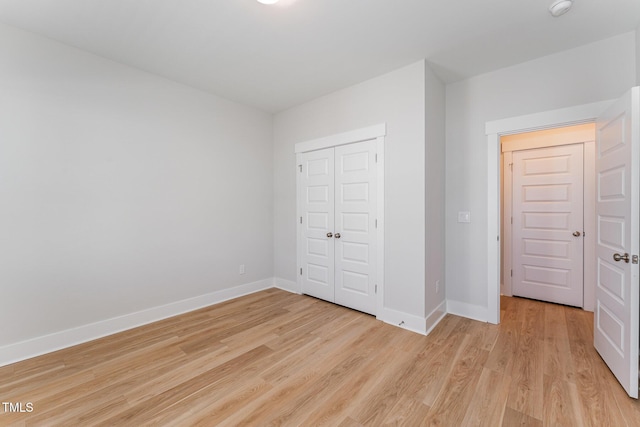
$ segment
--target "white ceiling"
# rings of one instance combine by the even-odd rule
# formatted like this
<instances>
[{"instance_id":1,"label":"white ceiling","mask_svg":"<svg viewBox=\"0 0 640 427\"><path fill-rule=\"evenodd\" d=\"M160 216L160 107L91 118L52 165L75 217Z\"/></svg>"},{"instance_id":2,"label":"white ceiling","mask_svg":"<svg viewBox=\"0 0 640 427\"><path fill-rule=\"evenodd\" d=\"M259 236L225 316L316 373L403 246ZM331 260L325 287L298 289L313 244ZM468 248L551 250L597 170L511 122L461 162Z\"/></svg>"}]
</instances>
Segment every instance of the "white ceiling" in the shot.
<instances>
[{"instance_id":1,"label":"white ceiling","mask_svg":"<svg viewBox=\"0 0 640 427\"><path fill-rule=\"evenodd\" d=\"M265 6L254 0L0 0L0 22L22 28L123 63L271 112L276 112L426 58L444 82L451 82L633 30L640 24L640 0L576 0L573 10L559 18L552 18L547 9L552 0L284 0L274 6Z\"/></svg>"}]
</instances>

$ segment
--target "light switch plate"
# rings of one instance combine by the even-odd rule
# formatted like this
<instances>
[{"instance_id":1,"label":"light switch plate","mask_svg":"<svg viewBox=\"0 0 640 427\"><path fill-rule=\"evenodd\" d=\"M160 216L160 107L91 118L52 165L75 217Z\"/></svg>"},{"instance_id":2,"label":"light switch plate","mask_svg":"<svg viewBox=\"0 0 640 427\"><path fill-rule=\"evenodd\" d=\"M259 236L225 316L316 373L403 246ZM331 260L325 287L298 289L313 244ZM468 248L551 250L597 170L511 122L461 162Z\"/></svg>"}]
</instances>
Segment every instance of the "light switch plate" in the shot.
<instances>
[{"instance_id":1,"label":"light switch plate","mask_svg":"<svg viewBox=\"0 0 640 427\"><path fill-rule=\"evenodd\" d=\"M461 211L459 212L458 213L458 222L461 223L470 223L470 212L466 211Z\"/></svg>"}]
</instances>

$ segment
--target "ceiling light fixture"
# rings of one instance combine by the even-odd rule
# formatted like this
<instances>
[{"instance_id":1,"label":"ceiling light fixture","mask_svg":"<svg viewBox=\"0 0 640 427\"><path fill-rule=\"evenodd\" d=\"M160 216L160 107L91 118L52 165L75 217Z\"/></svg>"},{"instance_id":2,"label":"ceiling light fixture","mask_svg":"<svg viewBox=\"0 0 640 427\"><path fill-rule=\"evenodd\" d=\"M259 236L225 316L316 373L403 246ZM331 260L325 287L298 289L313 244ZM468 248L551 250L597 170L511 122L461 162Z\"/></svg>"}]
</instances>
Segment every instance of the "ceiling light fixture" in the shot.
<instances>
[{"instance_id":1,"label":"ceiling light fixture","mask_svg":"<svg viewBox=\"0 0 640 427\"><path fill-rule=\"evenodd\" d=\"M259 2L263 4L269 5L274 4L278 2L278 0L256 0Z\"/></svg>"},{"instance_id":2,"label":"ceiling light fixture","mask_svg":"<svg viewBox=\"0 0 640 427\"><path fill-rule=\"evenodd\" d=\"M553 17L558 17L569 11L571 9L573 2L572 0L556 0L549 6L549 11Z\"/></svg>"}]
</instances>

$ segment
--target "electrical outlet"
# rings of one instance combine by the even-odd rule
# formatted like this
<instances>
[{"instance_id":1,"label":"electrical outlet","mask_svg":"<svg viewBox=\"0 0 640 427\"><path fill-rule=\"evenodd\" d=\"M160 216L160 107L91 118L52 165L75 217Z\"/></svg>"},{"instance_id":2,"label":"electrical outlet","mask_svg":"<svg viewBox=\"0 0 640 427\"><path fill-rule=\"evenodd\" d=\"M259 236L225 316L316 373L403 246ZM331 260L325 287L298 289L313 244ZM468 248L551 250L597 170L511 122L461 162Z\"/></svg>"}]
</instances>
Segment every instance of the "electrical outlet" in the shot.
<instances>
[{"instance_id":1,"label":"electrical outlet","mask_svg":"<svg viewBox=\"0 0 640 427\"><path fill-rule=\"evenodd\" d=\"M439 293L440 287L440 282L438 279L435 283L435 287L436 293Z\"/></svg>"},{"instance_id":2,"label":"electrical outlet","mask_svg":"<svg viewBox=\"0 0 640 427\"><path fill-rule=\"evenodd\" d=\"M239 267L239 274L241 275L245 274L245 265L243 264L242 263Z\"/></svg>"}]
</instances>

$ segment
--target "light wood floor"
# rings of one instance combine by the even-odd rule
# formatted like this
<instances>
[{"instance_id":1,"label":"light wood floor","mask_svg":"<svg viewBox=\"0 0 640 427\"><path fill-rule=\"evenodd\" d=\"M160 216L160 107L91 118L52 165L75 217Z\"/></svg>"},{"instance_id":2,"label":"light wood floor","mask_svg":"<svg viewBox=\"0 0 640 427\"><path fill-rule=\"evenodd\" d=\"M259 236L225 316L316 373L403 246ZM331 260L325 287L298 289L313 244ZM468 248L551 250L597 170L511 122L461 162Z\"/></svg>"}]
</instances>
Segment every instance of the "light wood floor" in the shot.
<instances>
[{"instance_id":1,"label":"light wood floor","mask_svg":"<svg viewBox=\"0 0 640 427\"><path fill-rule=\"evenodd\" d=\"M383 323L370 316L310 298L272 289L30 360L0 368L0 401L33 403L32 413L4 413L0 405L0 425L130 426L153 425L254 426L279 425L375 426L379 425L514 426L640 426L640 403L627 397L592 347L593 314L577 309L514 298L502 298L502 324L496 326L448 315L427 338Z\"/></svg>"}]
</instances>

